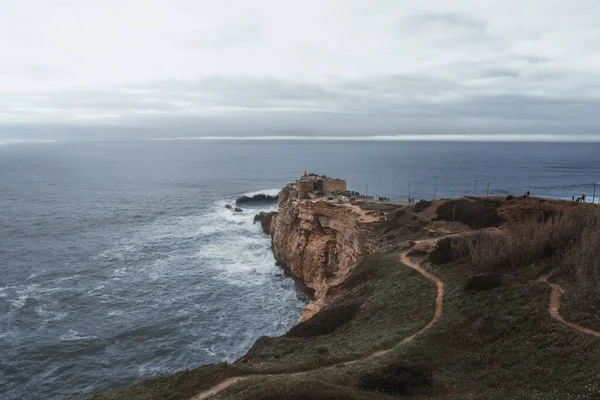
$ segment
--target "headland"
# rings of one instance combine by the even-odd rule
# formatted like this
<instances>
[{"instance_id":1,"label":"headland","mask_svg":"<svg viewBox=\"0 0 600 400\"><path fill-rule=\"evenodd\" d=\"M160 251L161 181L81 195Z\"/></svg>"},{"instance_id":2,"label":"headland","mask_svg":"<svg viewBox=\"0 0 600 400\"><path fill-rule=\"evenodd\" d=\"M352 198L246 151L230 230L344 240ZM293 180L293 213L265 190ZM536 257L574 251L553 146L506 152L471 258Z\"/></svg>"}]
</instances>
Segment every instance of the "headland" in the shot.
<instances>
[{"instance_id":1,"label":"headland","mask_svg":"<svg viewBox=\"0 0 600 400\"><path fill-rule=\"evenodd\" d=\"M422 201L415 204L373 200L347 189L344 180L309 174L283 188L278 197L278 211L257 216L264 232L271 236L275 259L289 274L302 281L313 296L299 323L281 337L260 337L244 357L231 364L209 365L167 376L150 379L120 391L96 395L92 399L388 399L406 395L417 399L597 398L600 394L600 260L600 211L595 205L530 197L471 197Z\"/></svg>"}]
</instances>

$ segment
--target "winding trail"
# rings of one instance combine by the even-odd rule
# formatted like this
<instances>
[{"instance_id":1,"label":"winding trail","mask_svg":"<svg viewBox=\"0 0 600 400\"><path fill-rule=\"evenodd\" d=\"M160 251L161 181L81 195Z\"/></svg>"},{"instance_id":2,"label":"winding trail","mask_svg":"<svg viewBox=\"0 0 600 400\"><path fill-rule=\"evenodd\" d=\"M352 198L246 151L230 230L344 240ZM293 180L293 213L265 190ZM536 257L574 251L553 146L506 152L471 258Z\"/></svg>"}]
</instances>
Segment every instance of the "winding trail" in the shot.
<instances>
[{"instance_id":1,"label":"winding trail","mask_svg":"<svg viewBox=\"0 0 600 400\"><path fill-rule=\"evenodd\" d=\"M224 380L208 389L200 392L190 400L204 400L237 383L254 377L297 376L319 370L326 370L336 368L342 366L348 366L363 361L383 356L391 351L394 347L387 349L374 352L367 356L353 360L305 371L293 373L271 374L258 374L232 377ZM437 293L433 318L429 322L424 328L399 342L401 344L407 343L411 341L417 336L434 326L441 316L443 306L444 284L438 277L427 271L417 263L413 261L408 257L408 250L400 254L400 261L405 265L419 272L421 275L435 283L437 288Z\"/></svg>"},{"instance_id":2,"label":"winding trail","mask_svg":"<svg viewBox=\"0 0 600 400\"><path fill-rule=\"evenodd\" d=\"M538 280L538 282L542 282L548 285L552 289L550 297L550 302L548 310L550 315L552 318L569 327L578 331L598 337L600 337L600 332L589 328L584 327L575 323L567 321L561 316L559 312L560 306L560 299L561 295L567 291L558 284L550 283L548 280L552 274L552 272L549 273L541 276Z\"/></svg>"}]
</instances>

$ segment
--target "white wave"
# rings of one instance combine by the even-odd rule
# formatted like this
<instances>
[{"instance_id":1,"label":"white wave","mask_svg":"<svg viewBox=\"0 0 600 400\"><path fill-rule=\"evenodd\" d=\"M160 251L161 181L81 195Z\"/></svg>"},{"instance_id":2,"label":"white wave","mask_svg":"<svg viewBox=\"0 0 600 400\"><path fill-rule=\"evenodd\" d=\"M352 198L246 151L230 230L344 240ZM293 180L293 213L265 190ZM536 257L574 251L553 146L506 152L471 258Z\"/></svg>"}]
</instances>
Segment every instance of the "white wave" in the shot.
<instances>
[{"instance_id":1,"label":"white wave","mask_svg":"<svg viewBox=\"0 0 600 400\"><path fill-rule=\"evenodd\" d=\"M62 335L58 338L62 341L66 341L85 340L92 340L97 338L98 337L92 335L82 336L79 335L79 332L73 329L70 329L67 334Z\"/></svg>"},{"instance_id":2,"label":"white wave","mask_svg":"<svg viewBox=\"0 0 600 400\"><path fill-rule=\"evenodd\" d=\"M124 311L122 310L112 310L107 313L108 316L120 316L124 314Z\"/></svg>"},{"instance_id":3,"label":"white wave","mask_svg":"<svg viewBox=\"0 0 600 400\"><path fill-rule=\"evenodd\" d=\"M27 299L38 299L39 284L31 284L16 290L17 298L9 301L13 310L17 310L22 308L26 303Z\"/></svg>"},{"instance_id":4,"label":"white wave","mask_svg":"<svg viewBox=\"0 0 600 400\"><path fill-rule=\"evenodd\" d=\"M89 295L95 292L100 291L106 287L106 285L102 284L101 284L89 290L85 293L85 295Z\"/></svg>"},{"instance_id":5,"label":"white wave","mask_svg":"<svg viewBox=\"0 0 600 400\"><path fill-rule=\"evenodd\" d=\"M36 306L35 309L36 313L40 316L45 318L44 323L46 323L50 321L56 321L64 319L68 314L64 312L61 312L50 310L42 306Z\"/></svg>"},{"instance_id":6,"label":"white wave","mask_svg":"<svg viewBox=\"0 0 600 400\"><path fill-rule=\"evenodd\" d=\"M125 265L115 265L110 273L109 278L115 285L117 281L134 281L145 280L157 282L177 276L189 275L194 276L206 269L216 272L217 278L236 285L255 285L264 283L269 277L280 273L270 249L270 238L262 232L260 224L254 223L254 217L259 210L276 210L276 204L264 207L243 208L243 212L236 212L224 206L235 203L237 196L213 202L212 207L200 214L156 219L141 227L130 238L121 238L114 246L99 253L95 258L103 261L134 262L138 259L145 258L139 268L130 268ZM261 193L273 195L278 193L279 189L264 189L245 193L249 196ZM153 255L154 246L163 247Z\"/></svg>"},{"instance_id":7,"label":"white wave","mask_svg":"<svg viewBox=\"0 0 600 400\"><path fill-rule=\"evenodd\" d=\"M250 197L260 194L270 195L271 196L277 196L281 189L274 188L272 189L264 189L250 192L242 194L243 195Z\"/></svg>"}]
</instances>

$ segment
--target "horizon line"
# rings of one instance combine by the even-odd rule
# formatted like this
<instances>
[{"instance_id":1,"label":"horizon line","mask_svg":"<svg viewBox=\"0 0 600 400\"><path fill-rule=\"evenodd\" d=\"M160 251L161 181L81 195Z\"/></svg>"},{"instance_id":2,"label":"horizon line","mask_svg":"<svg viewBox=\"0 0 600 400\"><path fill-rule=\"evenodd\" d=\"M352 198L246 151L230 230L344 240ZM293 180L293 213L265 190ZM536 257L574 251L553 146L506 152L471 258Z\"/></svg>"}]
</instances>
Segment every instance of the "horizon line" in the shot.
<instances>
[{"instance_id":1,"label":"horizon line","mask_svg":"<svg viewBox=\"0 0 600 400\"><path fill-rule=\"evenodd\" d=\"M463 135L457 134L444 134L440 135L381 135L359 136L300 136L292 135L278 136L274 135L254 136L192 136L170 137L150 137L139 139L146 141L178 141L213 140L236 141L246 140L257 141L277 140L288 141L430 141L475 142L552 142L561 143L565 142L588 143L595 143L600 142L600 136L583 135L579 135L575 137L565 137L564 135L550 134L535 134L529 135L507 134L490 135L484 134Z\"/></svg>"}]
</instances>

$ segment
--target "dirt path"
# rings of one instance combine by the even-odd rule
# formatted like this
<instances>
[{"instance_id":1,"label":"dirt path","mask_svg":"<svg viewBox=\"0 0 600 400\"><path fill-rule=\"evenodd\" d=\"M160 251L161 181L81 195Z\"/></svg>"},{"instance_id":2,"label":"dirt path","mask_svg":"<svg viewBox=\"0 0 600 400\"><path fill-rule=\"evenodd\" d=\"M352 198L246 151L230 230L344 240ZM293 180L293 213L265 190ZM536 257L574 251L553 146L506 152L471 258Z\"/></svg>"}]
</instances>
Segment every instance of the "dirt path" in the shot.
<instances>
[{"instance_id":1,"label":"dirt path","mask_svg":"<svg viewBox=\"0 0 600 400\"><path fill-rule=\"evenodd\" d=\"M319 370L326 370L336 368L342 366L348 366L356 363L374 358L380 357L390 352L392 348L389 349L377 351L365 357L328 366L311 370L293 373L271 374L261 374L232 377L225 380L208 389L197 394L190 400L204 400L214 395L230 386L242 381L255 377L263 377L284 376L293 377L298 376ZM401 255L400 259L403 264L417 271L426 278L434 282L437 288L437 293L434 313L433 317L426 326L416 333L403 339L400 343L407 343L411 341L416 337L432 327L439 319L442 313L444 290L444 284L438 277L428 272L417 263L413 262L407 255L408 251L404 251Z\"/></svg>"},{"instance_id":2,"label":"dirt path","mask_svg":"<svg viewBox=\"0 0 600 400\"><path fill-rule=\"evenodd\" d=\"M538 282L542 282L548 285L552 289L550 297L550 304L548 310L551 317L573 329L575 329L581 332L595 336L600 337L600 331L596 331L592 329L584 327L575 323L567 321L561 316L559 312L560 306L560 296L566 292L564 288L557 284L551 283L548 280L553 273L549 273L541 276L538 280Z\"/></svg>"}]
</instances>

